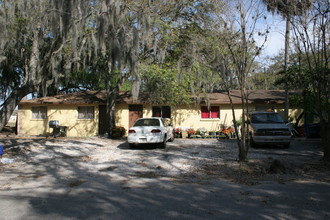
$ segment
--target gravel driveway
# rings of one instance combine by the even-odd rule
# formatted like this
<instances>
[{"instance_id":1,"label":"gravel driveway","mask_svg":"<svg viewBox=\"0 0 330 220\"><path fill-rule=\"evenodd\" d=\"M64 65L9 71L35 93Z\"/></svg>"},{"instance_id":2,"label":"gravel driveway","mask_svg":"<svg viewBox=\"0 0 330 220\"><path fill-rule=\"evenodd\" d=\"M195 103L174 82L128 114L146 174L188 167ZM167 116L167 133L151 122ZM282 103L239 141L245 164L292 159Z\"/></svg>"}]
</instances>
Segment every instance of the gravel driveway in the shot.
<instances>
[{"instance_id":1,"label":"gravel driveway","mask_svg":"<svg viewBox=\"0 0 330 220\"><path fill-rule=\"evenodd\" d=\"M330 181L329 168L320 164L322 153L317 142L294 141L290 149L251 149L249 156L249 163L240 165L236 160L238 151L235 140L200 140L178 139L168 144L166 149L161 149L150 146L143 146L137 149L130 149L125 141L96 138L83 139L41 138L1 138L0 142L5 148L4 158L14 159L8 164L0 164L0 219L173 219L329 219ZM283 168L275 171L270 168L275 159L279 161Z\"/></svg>"}]
</instances>

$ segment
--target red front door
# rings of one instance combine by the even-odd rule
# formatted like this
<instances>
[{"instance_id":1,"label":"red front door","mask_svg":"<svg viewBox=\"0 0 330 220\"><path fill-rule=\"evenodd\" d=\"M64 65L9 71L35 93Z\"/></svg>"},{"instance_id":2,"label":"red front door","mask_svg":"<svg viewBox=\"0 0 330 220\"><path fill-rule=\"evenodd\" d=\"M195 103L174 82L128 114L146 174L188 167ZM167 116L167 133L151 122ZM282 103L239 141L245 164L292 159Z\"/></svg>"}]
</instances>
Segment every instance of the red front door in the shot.
<instances>
[{"instance_id":1,"label":"red front door","mask_svg":"<svg viewBox=\"0 0 330 220\"><path fill-rule=\"evenodd\" d=\"M143 105L129 105L129 127L132 127L133 125L138 119L143 117Z\"/></svg>"}]
</instances>

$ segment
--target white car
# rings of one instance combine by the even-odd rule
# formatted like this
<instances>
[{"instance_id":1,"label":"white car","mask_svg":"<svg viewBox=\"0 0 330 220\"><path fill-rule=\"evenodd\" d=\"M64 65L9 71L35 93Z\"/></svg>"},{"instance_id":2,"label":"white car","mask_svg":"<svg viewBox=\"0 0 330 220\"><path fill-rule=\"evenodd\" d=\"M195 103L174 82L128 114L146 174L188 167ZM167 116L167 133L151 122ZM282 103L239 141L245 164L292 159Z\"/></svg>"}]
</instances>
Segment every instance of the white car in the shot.
<instances>
[{"instance_id":1,"label":"white car","mask_svg":"<svg viewBox=\"0 0 330 220\"><path fill-rule=\"evenodd\" d=\"M285 123L279 114L275 112L253 112L249 114L249 119L248 124L249 122L250 140L250 144L253 148L258 145L269 144L278 145L282 145L287 148L290 146L290 142L292 138L292 134L289 128Z\"/></svg>"},{"instance_id":2,"label":"white car","mask_svg":"<svg viewBox=\"0 0 330 220\"><path fill-rule=\"evenodd\" d=\"M128 142L130 147L132 148L139 144L160 144L161 147L164 148L166 147L166 141L173 141L175 136L173 127L169 119L154 117L151 118L141 118L136 121L133 127L129 128L128 135Z\"/></svg>"}]
</instances>

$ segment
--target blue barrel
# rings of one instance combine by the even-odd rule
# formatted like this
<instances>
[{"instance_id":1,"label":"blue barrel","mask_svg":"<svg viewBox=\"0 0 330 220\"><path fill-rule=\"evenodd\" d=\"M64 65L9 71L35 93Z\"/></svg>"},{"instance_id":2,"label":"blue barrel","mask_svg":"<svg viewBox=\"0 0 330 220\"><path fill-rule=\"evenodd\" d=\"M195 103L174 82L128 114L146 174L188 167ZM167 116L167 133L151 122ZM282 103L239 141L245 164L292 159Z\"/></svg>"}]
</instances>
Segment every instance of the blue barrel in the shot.
<instances>
[{"instance_id":1,"label":"blue barrel","mask_svg":"<svg viewBox=\"0 0 330 220\"><path fill-rule=\"evenodd\" d=\"M0 155L3 155L3 147L4 146L0 145Z\"/></svg>"}]
</instances>

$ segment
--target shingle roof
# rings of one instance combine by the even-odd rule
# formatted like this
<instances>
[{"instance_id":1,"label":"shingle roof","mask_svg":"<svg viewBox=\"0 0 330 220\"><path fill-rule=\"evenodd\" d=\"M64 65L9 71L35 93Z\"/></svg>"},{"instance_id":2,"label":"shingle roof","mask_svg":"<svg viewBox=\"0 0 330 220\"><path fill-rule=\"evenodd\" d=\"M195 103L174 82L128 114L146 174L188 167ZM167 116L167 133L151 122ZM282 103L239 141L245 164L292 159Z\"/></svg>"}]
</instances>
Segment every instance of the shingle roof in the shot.
<instances>
[{"instance_id":1,"label":"shingle roof","mask_svg":"<svg viewBox=\"0 0 330 220\"><path fill-rule=\"evenodd\" d=\"M105 102L106 98L106 93L102 91L88 91L84 92L79 92L67 94L52 96L39 98L28 100L23 100L19 103L21 104L88 104L101 103Z\"/></svg>"},{"instance_id":2,"label":"shingle roof","mask_svg":"<svg viewBox=\"0 0 330 220\"><path fill-rule=\"evenodd\" d=\"M104 89L100 91L93 91L79 92L48 97L44 97L30 100L22 100L20 104L106 104L106 93ZM283 104L285 99L285 94L284 90L251 90L248 95L249 103L270 103ZM202 104L206 102L207 99L210 104L229 104L230 102L227 93L224 91L218 91L220 92L210 93L205 95L201 93L198 97ZM121 103L136 104L147 103L147 98L145 94L140 95L140 100L133 102L131 92L120 92L117 98L116 102ZM241 104L241 99L240 90L231 90L230 93L234 104ZM298 92L291 92L291 94L294 93L296 94Z\"/></svg>"},{"instance_id":3,"label":"shingle roof","mask_svg":"<svg viewBox=\"0 0 330 220\"><path fill-rule=\"evenodd\" d=\"M266 104L270 103L275 104L283 104L285 101L285 91L283 90L250 90L248 93L248 102L251 103L262 103ZM226 91L218 91L220 92L206 94L211 104L226 104L230 103L230 101ZM234 104L239 104L242 102L241 99L241 91L239 90L231 90L230 93L233 103ZM297 91L292 92L291 90L290 95L297 94Z\"/></svg>"}]
</instances>

